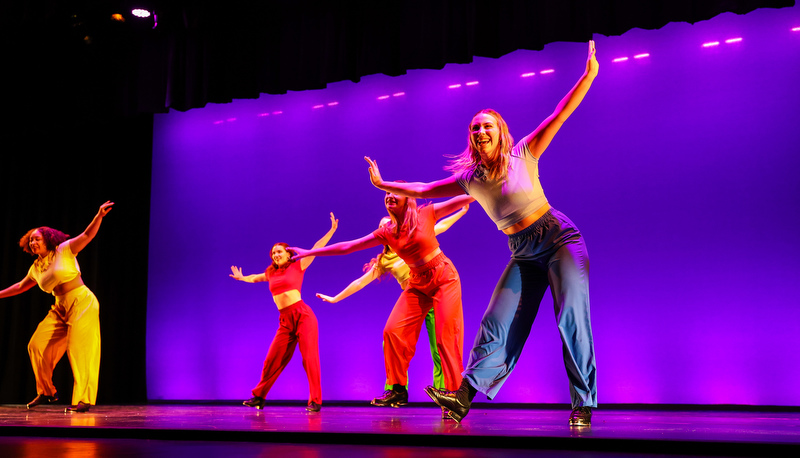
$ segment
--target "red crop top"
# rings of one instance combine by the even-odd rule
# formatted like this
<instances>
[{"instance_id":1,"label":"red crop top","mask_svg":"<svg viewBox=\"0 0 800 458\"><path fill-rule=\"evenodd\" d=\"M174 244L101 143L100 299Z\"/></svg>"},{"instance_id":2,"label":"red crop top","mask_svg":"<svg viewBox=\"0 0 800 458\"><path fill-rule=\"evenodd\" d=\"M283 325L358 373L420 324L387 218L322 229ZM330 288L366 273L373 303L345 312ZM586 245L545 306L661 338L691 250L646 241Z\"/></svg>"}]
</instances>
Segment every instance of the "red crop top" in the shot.
<instances>
[{"instance_id":1,"label":"red crop top","mask_svg":"<svg viewBox=\"0 0 800 458\"><path fill-rule=\"evenodd\" d=\"M269 283L269 289L273 296L293 290L301 290L305 270L301 269L299 261L291 263L286 269L275 270L270 268L266 269L265 274ZM269 273L272 270L272 274Z\"/></svg>"},{"instance_id":2,"label":"red crop top","mask_svg":"<svg viewBox=\"0 0 800 458\"><path fill-rule=\"evenodd\" d=\"M396 237L394 234L394 228L389 228L388 225L379 228L373 232L373 235L384 244L389 246L402 259L408 264L412 265L416 264L420 261L427 255L439 247L434 230L436 222L435 211L432 204L418 209L418 219L416 229L410 238L408 233L405 229L401 230L400 235Z\"/></svg>"}]
</instances>

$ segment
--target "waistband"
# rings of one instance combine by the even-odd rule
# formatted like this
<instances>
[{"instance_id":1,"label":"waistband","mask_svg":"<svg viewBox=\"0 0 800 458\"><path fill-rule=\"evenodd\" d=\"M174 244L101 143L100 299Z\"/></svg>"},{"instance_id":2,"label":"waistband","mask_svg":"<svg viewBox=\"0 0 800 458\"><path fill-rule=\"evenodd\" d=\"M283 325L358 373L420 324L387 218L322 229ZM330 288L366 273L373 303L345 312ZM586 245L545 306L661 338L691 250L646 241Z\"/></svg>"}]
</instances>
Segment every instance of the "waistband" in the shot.
<instances>
[{"instance_id":1,"label":"waistband","mask_svg":"<svg viewBox=\"0 0 800 458\"><path fill-rule=\"evenodd\" d=\"M76 287L62 295L59 295L53 294L56 300L63 300L76 295L84 292L84 290L88 290L88 287L85 285L81 285L77 287Z\"/></svg>"},{"instance_id":2,"label":"waistband","mask_svg":"<svg viewBox=\"0 0 800 458\"><path fill-rule=\"evenodd\" d=\"M292 312L295 308L298 308L302 306L308 306L301 300L298 301L288 306L278 310L280 314L288 313Z\"/></svg>"},{"instance_id":3,"label":"waistband","mask_svg":"<svg viewBox=\"0 0 800 458\"><path fill-rule=\"evenodd\" d=\"M508 235L509 240L517 240L525 237L529 235L533 232L548 225L549 223L554 217L552 213L555 210L551 207L548 211L544 213L541 217L524 229L514 234Z\"/></svg>"},{"instance_id":4,"label":"waistband","mask_svg":"<svg viewBox=\"0 0 800 458\"><path fill-rule=\"evenodd\" d=\"M429 261L421 266L417 267L410 267L411 273L418 275L426 272L448 261L448 258L441 252Z\"/></svg>"}]
</instances>

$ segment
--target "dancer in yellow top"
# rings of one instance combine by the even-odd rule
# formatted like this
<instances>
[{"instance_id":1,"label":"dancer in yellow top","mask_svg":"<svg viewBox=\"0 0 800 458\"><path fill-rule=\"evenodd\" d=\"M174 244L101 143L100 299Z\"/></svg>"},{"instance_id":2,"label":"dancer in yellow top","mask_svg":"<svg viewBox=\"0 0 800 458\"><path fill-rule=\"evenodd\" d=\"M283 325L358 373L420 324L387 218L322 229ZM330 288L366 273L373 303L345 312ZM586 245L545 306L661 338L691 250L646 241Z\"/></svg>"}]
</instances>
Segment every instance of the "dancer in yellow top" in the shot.
<instances>
[{"instance_id":1,"label":"dancer in yellow top","mask_svg":"<svg viewBox=\"0 0 800 458\"><path fill-rule=\"evenodd\" d=\"M84 285L76 256L96 235L103 219L112 208L113 202L108 201L101 205L98 212L84 232L73 238L57 230L47 227L40 227L29 230L20 240L19 245L24 251L37 257L24 279L0 292L0 298L11 297L22 293L37 285L44 291L55 295L55 301L46 317L40 322L29 343L28 349L37 385L37 397L27 405L28 409L58 400L58 394L52 380L53 368L67 351L74 378L72 405L66 408L65 412L86 412L96 401L101 348L99 318L99 304L93 293Z\"/></svg>"}]
</instances>

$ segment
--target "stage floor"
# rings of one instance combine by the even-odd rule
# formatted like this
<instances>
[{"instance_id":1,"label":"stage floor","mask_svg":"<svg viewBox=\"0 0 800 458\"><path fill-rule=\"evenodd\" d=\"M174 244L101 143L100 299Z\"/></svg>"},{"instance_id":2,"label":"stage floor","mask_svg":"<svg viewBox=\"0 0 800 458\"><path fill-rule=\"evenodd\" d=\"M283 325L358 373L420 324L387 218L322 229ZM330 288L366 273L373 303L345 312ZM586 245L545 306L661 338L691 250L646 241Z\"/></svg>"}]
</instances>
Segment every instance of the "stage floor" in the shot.
<instances>
[{"instance_id":1,"label":"stage floor","mask_svg":"<svg viewBox=\"0 0 800 458\"><path fill-rule=\"evenodd\" d=\"M28 411L24 405L0 405L0 457L38 456L172 456L190 454L197 456L259 456L279 452L299 456L346 456L350 458L374 456L517 456L522 453L532 456L664 456L668 455L717 456L797 456L800 451L800 412L672 411L601 409L595 411L591 427L571 428L568 424L569 411L533 408L503 408L475 406L461 424L441 419L436 406L416 405L397 409L355 405L325 405L319 413L306 412L301 405L266 406L263 411L238 405L181 405L95 406L86 414L64 414L64 405L41 406Z\"/></svg>"}]
</instances>

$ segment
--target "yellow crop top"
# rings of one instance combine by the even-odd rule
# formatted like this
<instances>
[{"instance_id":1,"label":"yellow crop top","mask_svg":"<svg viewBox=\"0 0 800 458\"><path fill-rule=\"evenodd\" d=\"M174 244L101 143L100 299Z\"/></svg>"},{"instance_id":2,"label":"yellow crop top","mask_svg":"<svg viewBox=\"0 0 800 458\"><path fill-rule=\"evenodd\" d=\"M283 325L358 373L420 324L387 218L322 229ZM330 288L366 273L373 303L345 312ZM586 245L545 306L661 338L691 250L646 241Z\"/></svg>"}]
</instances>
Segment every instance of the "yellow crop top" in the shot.
<instances>
[{"instance_id":1,"label":"yellow crop top","mask_svg":"<svg viewBox=\"0 0 800 458\"><path fill-rule=\"evenodd\" d=\"M38 260L31 266L28 272L28 276L35 281L44 292L51 293L57 285L68 282L79 276L81 274L79 265L75 256L72 251L68 240L59 245L53 253L41 262Z\"/></svg>"},{"instance_id":2,"label":"yellow crop top","mask_svg":"<svg viewBox=\"0 0 800 458\"><path fill-rule=\"evenodd\" d=\"M402 287L410 276L410 269L406 263L393 251L389 248L388 252L384 253L380 258L378 265L376 266L380 272L387 272L391 273Z\"/></svg>"}]
</instances>

